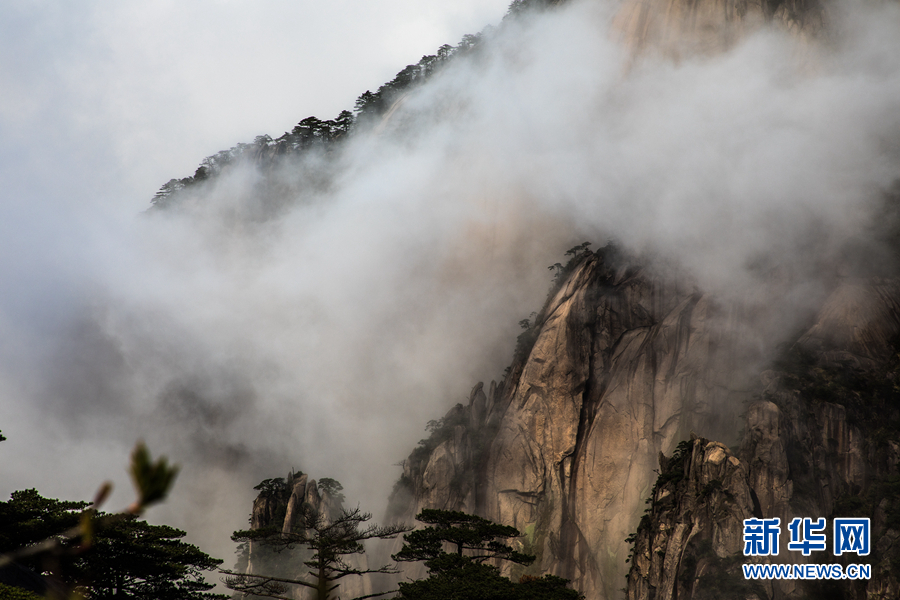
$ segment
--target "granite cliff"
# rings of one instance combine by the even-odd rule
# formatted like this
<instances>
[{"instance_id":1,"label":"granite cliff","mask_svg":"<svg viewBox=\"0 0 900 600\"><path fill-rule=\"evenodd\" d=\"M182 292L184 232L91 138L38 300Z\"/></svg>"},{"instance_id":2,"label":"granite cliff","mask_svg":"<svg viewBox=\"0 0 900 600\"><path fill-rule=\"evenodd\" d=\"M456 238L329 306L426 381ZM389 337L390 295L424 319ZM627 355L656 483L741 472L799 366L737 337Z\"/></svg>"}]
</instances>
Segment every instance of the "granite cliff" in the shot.
<instances>
[{"instance_id":1,"label":"granite cliff","mask_svg":"<svg viewBox=\"0 0 900 600\"><path fill-rule=\"evenodd\" d=\"M714 597L715 583L744 591L749 598L896 598L900 592L895 574L898 563L897 467L900 462L900 418L897 381L900 370L897 352L899 286L897 280L848 281L839 285L829 297L813 324L771 369L762 373L763 394L748 407L745 432L734 462L734 474L729 478L694 475L705 467L701 441L695 440L693 456L678 465L681 483L658 486L652 499L652 509L636 534L635 557L629 576L629 598ZM740 520L755 517L779 517L784 524L796 517L866 517L871 519L873 552L865 559L853 556L856 561L872 565L872 579L852 582L783 581L749 586L737 570L742 553ZM700 530L677 541L669 537L673 515L691 513L709 482L716 481L715 491L708 496L706 511L715 502L726 505L736 517L727 524L727 541L710 547ZM832 553L805 558L799 553L783 553L771 562L833 562ZM708 565L694 558L704 551ZM749 491L753 503L739 501Z\"/></svg>"},{"instance_id":2,"label":"granite cliff","mask_svg":"<svg viewBox=\"0 0 900 600\"><path fill-rule=\"evenodd\" d=\"M524 549L539 556L533 569L566 577L590 597L613 597L620 588L628 549L625 541L652 486L659 452L669 451L694 429L733 442L738 432L737 415L755 387L743 367L748 351L735 338L736 329L722 326L736 319L735 309L726 308L702 292L673 283L645 269L610 245L595 253L584 251L565 268L547 303L520 338L515 358L503 382L473 388L468 406L454 407L406 462L391 505L395 517L407 519L422 507L469 511L520 529L526 534Z\"/></svg>"},{"instance_id":3,"label":"granite cliff","mask_svg":"<svg viewBox=\"0 0 900 600\"><path fill-rule=\"evenodd\" d=\"M776 26L792 33L805 40L820 38L828 32L828 3L817 0L625 0L613 21L613 31L627 45L637 52L656 51L677 59L699 54L710 55L724 51L732 47L743 37L765 26Z\"/></svg>"},{"instance_id":4,"label":"granite cliff","mask_svg":"<svg viewBox=\"0 0 900 600\"><path fill-rule=\"evenodd\" d=\"M469 511L521 530L523 550L539 557L530 570L566 577L590 599L621 597L624 576L627 598L816 597L897 597L900 592L890 567L897 559L900 518L894 516L900 436L898 389L895 382L900 321L900 286L891 252L839 258L822 257L813 292L799 301L788 292L804 274L760 268L755 287L743 295L710 293L656 260L633 256L610 245L595 253L582 251L561 271L543 309L525 325L512 363L502 381L475 385L466 405L458 405L430 427L432 433L406 460L389 509L391 518L409 520L421 507ZM786 524L794 517L867 516L873 518L873 542L878 548L872 580L824 588L787 582L764 585L744 581L739 570L743 518L778 517ZM655 0L622 3L612 27L637 54L655 50L675 58L724 51L747 33L772 23L810 41L827 36L829 5L818 1L744 2Z\"/></svg>"},{"instance_id":5,"label":"granite cliff","mask_svg":"<svg viewBox=\"0 0 900 600\"><path fill-rule=\"evenodd\" d=\"M900 407L897 384L900 319L900 280L893 266L897 248L885 254L868 247L850 257L821 257L819 273L797 273L772 265L757 267L743 293L709 291L660 257L638 256L612 244L593 252L577 246L568 265L561 266L544 307L524 324L512 362L500 382L476 383L467 400L428 425L431 434L405 460L388 509L388 521L411 523L423 507L469 512L521 530L520 550L538 556L529 569L505 566L508 576L549 573L569 579L590 600L621 598L623 580L627 599L702 598L898 597L900 587L893 573L900 564L900 503L896 502L900 456ZM812 0L626 0L613 20L613 28L636 53L656 50L673 58L724 51L749 32L771 23L810 41L828 31L828 4ZM814 584L746 582L740 572L743 519L778 516L784 524L796 517L869 516L873 524L873 578L867 582L837 583L824 590ZM259 498L253 512L259 526L281 520L288 531L291 500L282 500L284 515ZM297 481L290 497L315 502L304 482ZM815 279L805 297L797 280ZM388 109L380 124L403 118Z\"/></svg>"},{"instance_id":6,"label":"granite cliff","mask_svg":"<svg viewBox=\"0 0 900 600\"><path fill-rule=\"evenodd\" d=\"M523 333L512 365L501 382L474 386L467 405L458 405L431 427L432 433L407 459L391 503L391 518L409 521L420 508L442 508L472 512L521 530L523 550L539 556L531 570L565 576L589 598L620 598L631 543L635 543L628 578L627 598L729 597L727 591L755 594L759 598L816 597L812 586L752 586L722 575L735 575L744 518L779 516L784 524L796 516L872 516L882 563L868 589L897 593L889 567L897 531L890 529L900 437L898 425L896 336L900 331L900 281L886 277L836 277L801 329L765 344L748 332L766 326L757 306L733 299L726 301L679 283L610 245L594 253L582 251L562 272L543 309ZM860 585L847 587L847 598L866 597ZM768 310L779 312L776 293ZM651 511L641 520L646 500Z\"/></svg>"}]
</instances>

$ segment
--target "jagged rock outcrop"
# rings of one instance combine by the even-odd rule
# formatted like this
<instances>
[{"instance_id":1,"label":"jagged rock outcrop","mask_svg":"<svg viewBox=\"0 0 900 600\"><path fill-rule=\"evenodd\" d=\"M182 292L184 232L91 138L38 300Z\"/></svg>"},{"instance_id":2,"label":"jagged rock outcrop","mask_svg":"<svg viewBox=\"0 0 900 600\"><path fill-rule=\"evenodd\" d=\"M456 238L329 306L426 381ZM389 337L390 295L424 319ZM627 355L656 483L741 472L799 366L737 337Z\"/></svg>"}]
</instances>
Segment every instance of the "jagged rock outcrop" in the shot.
<instances>
[{"instance_id":1,"label":"jagged rock outcrop","mask_svg":"<svg viewBox=\"0 0 900 600\"><path fill-rule=\"evenodd\" d=\"M622 41L636 53L654 50L676 59L698 54L711 55L727 50L749 33L756 31L766 24L774 24L807 40L822 36L826 29L827 14L826 5L818 0L625 0L613 21L613 30Z\"/></svg>"},{"instance_id":2,"label":"jagged rock outcrop","mask_svg":"<svg viewBox=\"0 0 900 600\"><path fill-rule=\"evenodd\" d=\"M760 375L764 388L761 397L749 406L739 455L741 468L730 490L748 489L754 502L750 516L780 519L784 526L796 517L870 517L874 551L870 556L853 560L874 566L871 581L742 581L737 562L749 562L738 548L716 553L717 579L742 596L771 599L828 597L852 599L900 597L900 590L895 573L900 560L900 501L896 498L900 457L900 362L897 356L898 289L895 281L844 281L831 293L811 326L775 366ZM671 499L662 507L660 490L652 496L653 508L635 535L635 560L629 573L628 600L660 598L712 598L699 583L704 581L692 553L650 553L658 538L657 530L669 530L671 519L697 512L690 504L696 486L656 485ZM800 553L783 552L764 561L773 563L840 562L830 552L807 558ZM731 537L741 536L740 522L729 523Z\"/></svg>"},{"instance_id":3,"label":"jagged rock outcrop","mask_svg":"<svg viewBox=\"0 0 900 600\"><path fill-rule=\"evenodd\" d=\"M612 595L618 588L625 551L624 540L636 516L636 510L652 485L651 473L660 451L667 451L691 430L714 431L719 438L732 438L735 409L751 390L741 381L735 346L727 342L715 321L726 317L708 296L646 278L642 272L594 257L587 258L546 307L538 337L505 404L505 414L491 448L484 477L487 489L481 509L493 519L536 532L529 549L540 556L539 568L571 579L579 589Z\"/></svg>"},{"instance_id":4,"label":"jagged rock outcrop","mask_svg":"<svg viewBox=\"0 0 900 600\"><path fill-rule=\"evenodd\" d=\"M626 589L626 600L650 599L669 600L680 598L728 598L757 599L763 597L762 586L745 581L735 558L743 551L742 520L755 517L753 493L747 482L747 467L721 443L695 437L680 444L671 458L660 457L660 476L648 500L652 504L641 521L634 539L634 546Z\"/></svg>"},{"instance_id":5,"label":"jagged rock outcrop","mask_svg":"<svg viewBox=\"0 0 900 600\"><path fill-rule=\"evenodd\" d=\"M655 533L635 549L630 598L715 597L714 578L761 598L803 597L812 588L785 583L743 589L733 579L741 519L752 515L779 516L785 524L795 517L871 516L881 524L876 532L883 565L869 589L898 589L888 566L900 563L900 534L886 524L900 521L900 503L884 496L899 485L894 479L900 453L896 344L900 326L900 288L894 280L839 280L803 331L786 340L788 351L747 342L748 324L760 316L737 302L719 302L707 294L668 282L610 246L594 254L585 252L567 266L544 308L521 337L514 361L502 383L474 386L467 406L458 405L433 427L433 435L410 455L392 501L392 517L409 521L420 508L445 508L475 513L522 530L521 549L539 557L530 571L565 576L590 599L619 598L629 547L625 540L635 528L648 497L661 511L647 530ZM678 489L654 484L660 453L671 454L695 430L714 442L695 442ZM848 592L848 598L864 598L864 591Z\"/></svg>"},{"instance_id":6,"label":"jagged rock outcrop","mask_svg":"<svg viewBox=\"0 0 900 600\"><path fill-rule=\"evenodd\" d=\"M633 528L654 480L653 473L660 451L668 452L693 429L733 442L738 431L738 412L754 390L742 367L745 350L725 324L735 320L735 309L725 309L704 293L674 285L639 268L610 245L594 254L587 251L569 264L543 310L520 339L520 348L504 382L491 385L487 395L480 384L473 389L468 407L456 406L439 424L431 439L409 457L393 503L393 514L409 521L420 508L447 508L475 513L524 531L523 549L539 557L531 570L566 577L590 598L612 597L619 593L628 548L623 540Z\"/></svg>"}]
</instances>

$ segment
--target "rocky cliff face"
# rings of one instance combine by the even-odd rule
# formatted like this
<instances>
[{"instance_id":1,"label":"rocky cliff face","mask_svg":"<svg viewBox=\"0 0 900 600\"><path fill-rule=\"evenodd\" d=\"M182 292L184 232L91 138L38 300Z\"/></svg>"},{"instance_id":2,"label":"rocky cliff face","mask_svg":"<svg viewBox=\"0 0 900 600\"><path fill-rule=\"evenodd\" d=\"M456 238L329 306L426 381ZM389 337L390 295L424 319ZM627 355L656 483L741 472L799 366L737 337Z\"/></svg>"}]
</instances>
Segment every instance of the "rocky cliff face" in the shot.
<instances>
[{"instance_id":1,"label":"rocky cliff face","mask_svg":"<svg viewBox=\"0 0 900 600\"><path fill-rule=\"evenodd\" d=\"M631 539L635 544L631 559L632 567L627 577L626 599L723 598L761 598L761 586L744 580L736 559L742 551L742 521L758 513L757 502L749 485L747 468L721 443L693 436L691 440L680 443L672 457L660 456L660 476L647 502L651 505Z\"/></svg>"},{"instance_id":2,"label":"rocky cliff face","mask_svg":"<svg viewBox=\"0 0 900 600\"><path fill-rule=\"evenodd\" d=\"M765 24L774 24L805 39L820 37L826 31L827 15L825 3L814 0L626 0L616 15L613 24L613 29L623 42L636 52L657 51L677 59L696 54L711 55L728 49L747 34L757 30Z\"/></svg>"},{"instance_id":3,"label":"rocky cliff face","mask_svg":"<svg viewBox=\"0 0 900 600\"><path fill-rule=\"evenodd\" d=\"M628 599L721 597L724 589L748 598L815 598L827 593L830 598L894 598L900 594L895 574L898 561L897 466L900 461L900 426L897 347L898 290L896 280L845 281L832 292L812 325L774 366L759 376L764 386L762 396L747 409L746 430L737 457L730 457L734 472L718 482L715 496L702 493L708 477L702 472L710 458L697 451L701 441L693 441L694 453L678 462L685 481L677 486L667 482L671 469L664 472L652 497L652 508L635 535L634 557L628 580ZM854 559L874 566L872 580L852 582L785 581L765 582L744 580L738 563L747 562L740 542L742 518L778 517L784 525L796 517L871 517L874 552L868 557ZM693 518L689 528L706 534L720 524L710 511L716 498L724 494L735 518L721 525L728 544L705 545L706 538L671 534L689 515ZM804 558L800 553L784 552L766 562L836 562L832 554ZM698 507L711 514L697 521Z\"/></svg>"},{"instance_id":4,"label":"rocky cliff face","mask_svg":"<svg viewBox=\"0 0 900 600\"><path fill-rule=\"evenodd\" d=\"M591 598L618 596L629 546L623 541L636 523L654 481L659 452L669 452L694 429L730 443L736 441L742 404L757 390L743 366L749 358L734 326L738 309L722 307L706 294L676 285L646 271L610 246L594 254L587 251L569 264L546 305L520 339L516 357L505 379L485 392L481 383L473 389L468 406L454 407L407 461L393 500L393 515L409 520L421 508L446 508L476 513L526 532L523 549L539 557L532 569L566 577Z\"/></svg>"},{"instance_id":5,"label":"rocky cliff face","mask_svg":"<svg viewBox=\"0 0 900 600\"><path fill-rule=\"evenodd\" d=\"M900 446L900 414L897 409L896 338L900 330L900 288L895 280L840 280L802 333L793 335L781 349L748 344L746 324L755 317L735 300L726 305L701 292L671 283L608 246L595 254L586 252L569 264L545 306L523 334L513 363L502 383L474 386L467 406L458 405L432 427L433 433L409 456L392 500L392 517L409 520L422 508L462 509L522 530L522 550L539 556L532 570L566 577L589 598L620 598L631 542L635 542L628 580L628 598L710 598L737 591L761 598L803 597L812 587L749 585L737 576L743 518L779 516L785 524L794 517L869 516L879 523L880 575L869 584L871 589L897 590L889 572L898 533L889 527L896 504L886 495L895 485ZM864 597L865 592L848 585L848 598ZM652 511L640 521L647 498ZM638 536L628 536L641 522ZM670 479L656 480L660 471Z\"/></svg>"}]
</instances>

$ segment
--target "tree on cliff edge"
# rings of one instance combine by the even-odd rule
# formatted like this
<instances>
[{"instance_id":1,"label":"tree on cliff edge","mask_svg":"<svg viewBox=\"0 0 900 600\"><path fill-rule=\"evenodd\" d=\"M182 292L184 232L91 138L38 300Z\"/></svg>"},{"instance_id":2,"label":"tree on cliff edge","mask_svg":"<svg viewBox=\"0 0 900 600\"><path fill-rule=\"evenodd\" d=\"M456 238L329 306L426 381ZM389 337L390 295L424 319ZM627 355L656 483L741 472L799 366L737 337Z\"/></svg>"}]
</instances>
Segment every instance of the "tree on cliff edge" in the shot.
<instances>
[{"instance_id":1,"label":"tree on cliff edge","mask_svg":"<svg viewBox=\"0 0 900 600\"><path fill-rule=\"evenodd\" d=\"M568 580L550 575L541 577L523 576L517 584L500 575L499 569L487 561L503 560L526 566L534 562L535 556L519 552L504 542L522 535L515 528L498 524L483 518L461 512L425 509L415 518L430 526L404 535L404 547L392 557L398 561L423 561L429 572L429 577L423 580L399 583L400 598L414 600L576 600L583 598L577 591L567 588ZM449 546L451 551L444 550Z\"/></svg>"}]
</instances>

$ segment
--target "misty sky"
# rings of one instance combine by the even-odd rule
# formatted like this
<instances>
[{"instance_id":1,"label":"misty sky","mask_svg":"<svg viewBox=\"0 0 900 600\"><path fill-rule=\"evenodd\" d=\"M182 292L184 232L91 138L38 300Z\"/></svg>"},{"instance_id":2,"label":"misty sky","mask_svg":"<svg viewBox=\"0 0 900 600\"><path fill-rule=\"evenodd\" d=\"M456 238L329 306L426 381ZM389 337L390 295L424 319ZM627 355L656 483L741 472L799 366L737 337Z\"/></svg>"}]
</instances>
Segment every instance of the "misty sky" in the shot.
<instances>
[{"instance_id":1,"label":"misty sky","mask_svg":"<svg viewBox=\"0 0 900 600\"><path fill-rule=\"evenodd\" d=\"M33 200L81 203L91 198L104 203L115 201L130 211L141 210L158 187L170 178L191 175L202 158L263 133L279 136L309 114L332 119L341 109L352 109L356 96L391 79L396 72L445 43L456 44L464 33L476 33L505 15L507 0L441 2L434 0L364 0L243 2L239 1L72 3L13 1L0 5L0 137L4 205L18 201L33 208Z\"/></svg>"},{"instance_id":2,"label":"misty sky","mask_svg":"<svg viewBox=\"0 0 900 600\"><path fill-rule=\"evenodd\" d=\"M309 114L332 119L341 109L352 109L356 96L391 79L396 72L445 43L456 44L464 33L475 33L505 15L508 0L356 0L100 2L57 3L14 0L0 4L0 345L4 376L0 374L0 428L9 439L0 448L0 494L32 485L49 496L87 499L103 479L114 479L120 488L112 503L127 504L130 492L124 469L129 442L79 430L78 417L46 418L54 404L38 404L32 386L10 375L26 365L52 365L61 326L71 318L68 308L86 293L96 272L82 264L86 256L111 256L128 252L104 231L119 219L126 224L147 208L155 191L170 178L191 175L203 157L266 133L276 138ZM223 529L241 526L240 520Z\"/></svg>"},{"instance_id":3,"label":"misty sky","mask_svg":"<svg viewBox=\"0 0 900 600\"><path fill-rule=\"evenodd\" d=\"M188 529L192 539L230 563L230 532L244 525L255 483L294 468L343 481L349 499L378 514L406 455L424 433L424 424L465 399L474 383L498 378L511 358L519 321L540 308L550 282L548 267L585 239L597 247L614 237L629 249L663 257L689 281L726 299L753 297L761 264L795 274L783 297L760 299L779 306L776 331L794 330L793 316L811 307L827 285L816 277L821 263L872 227L879 194L900 176L900 17L897 3L838 13L840 34L826 44L799 41L784 32L761 30L723 54L673 61L656 56L630 64L626 50L607 33L616 1L567 2L565 9L502 27L474 60L459 60L409 96L381 133L354 139L341 156L341 170L330 188L285 199L290 209L269 222L248 223L257 172L239 168L195 193L181 214L142 216L159 185L192 174L203 158L263 133L278 137L308 115L331 118L423 55L501 20L507 1L331 0L327 2L132 2L98 3L4 2L0 11L0 426L9 440L0 444L0 495L32 485L50 497L88 499L104 478L117 482L112 509L132 500L124 470L127 452L139 436L184 467L171 499L149 517ZM767 348L780 340L756 324L745 324L752 342ZM301 162L274 175L289 184L310 164Z\"/></svg>"}]
</instances>

